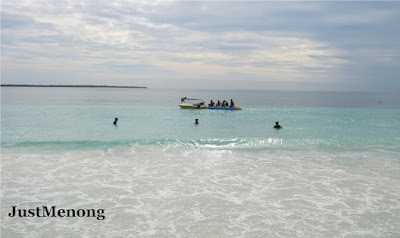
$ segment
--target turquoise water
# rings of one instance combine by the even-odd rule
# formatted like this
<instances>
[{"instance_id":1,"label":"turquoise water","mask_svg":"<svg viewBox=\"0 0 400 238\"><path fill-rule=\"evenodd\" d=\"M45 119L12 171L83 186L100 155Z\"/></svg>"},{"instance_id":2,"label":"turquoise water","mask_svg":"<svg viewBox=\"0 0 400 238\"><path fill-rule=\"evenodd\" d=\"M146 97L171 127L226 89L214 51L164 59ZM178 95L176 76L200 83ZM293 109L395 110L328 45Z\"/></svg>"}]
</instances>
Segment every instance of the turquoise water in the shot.
<instances>
[{"instance_id":1,"label":"turquoise water","mask_svg":"<svg viewBox=\"0 0 400 238\"><path fill-rule=\"evenodd\" d=\"M117 146L154 145L196 148L246 149L317 150L327 151L382 149L397 149L400 142L400 110L394 95L383 95L348 93L290 92L249 91L241 92L233 91L205 93L212 96L204 99L217 99L220 94L226 99L235 98L237 104L245 109L241 111L181 110L178 106L180 96L192 96L187 94L191 93L198 97L199 92L173 91L156 91L137 89L46 89L26 88L22 89L8 88L3 90L2 121L2 148L59 149L111 148ZM285 130L276 131L272 129L275 121L279 121ZM117 127L111 125L115 117L119 118ZM25 90L31 93L30 98L26 98ZM200 125L193 125L196 118L200 121ZM346 107L339 107L343 100ZM391 101L382 101L388 97ZM279 98L271 101L270 97ZM265 102L263 108L260 102Z\"/></svg>"},{"instance_id":2,"label":"turquoise water","mask_svg":"<svg viewBox=\"0 0 400 238\"><path fill-rule=\"evenodd\" d=\"M395 119L400 118L400 110L396 109L366 108L246 108L240 112L201 110L183 110L175 106L140 106L36 105L2 105L2 148L59 149L65 148L76 149L105 148L119 146L144 145L154 145L196 148L246 149L317 150L339 151L344 150L397 149L400 142L400 122ZM272 129L275 121L279 121L285 129L279 131ZM119 118L117 127L112 125L114 116ZM194 118L199 118L200 125L194 125Z\"/></svg>"},{"instance_id":3,"label":"turquoise water","mask_svg":"<svg viewBox=\"0 0 400 238\"><path fill-rule=\"evenodd\" d=\"M400 94L344 92L307 92L250 90L245 91L125 89L59 88L1 88L1 151L2 237L106 236L111 237L358 237L400 237ZM27 209L53 205L63 208L103 208L107 217L104 221L88 218L11 218L7 216L12 205ZM243 111L185 110L177 106L183 96L211 100L233 100ZM273 130L275 121L279 121L283 130ZM117 127L112 124L115 117L119 118ZM194 124L196 117L200 122L199 126Z\"/></svg>"}]
</instances>

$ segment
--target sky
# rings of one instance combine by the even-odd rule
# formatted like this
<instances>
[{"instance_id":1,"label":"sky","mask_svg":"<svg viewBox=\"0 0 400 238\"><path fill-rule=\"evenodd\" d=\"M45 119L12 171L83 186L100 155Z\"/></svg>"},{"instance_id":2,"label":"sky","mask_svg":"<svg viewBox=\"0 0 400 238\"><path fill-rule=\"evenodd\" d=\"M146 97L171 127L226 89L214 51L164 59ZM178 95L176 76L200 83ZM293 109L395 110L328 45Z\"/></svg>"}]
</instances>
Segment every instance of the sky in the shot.
<instances>
[{"instance_id":1,"label":"sky","mask_svg":"<svg viewBox=\"0 0 400 238\"><path fill-rule=\"evenodd\" d=\"M139 1L51 0L43 1L1 0L1 83L6 84L81 84L104 85L145 86L152 88L250 89L281 90L360 91L381 91L400 92L400 2L396 1L215 1Z\"/></svg>"}]
</instances>

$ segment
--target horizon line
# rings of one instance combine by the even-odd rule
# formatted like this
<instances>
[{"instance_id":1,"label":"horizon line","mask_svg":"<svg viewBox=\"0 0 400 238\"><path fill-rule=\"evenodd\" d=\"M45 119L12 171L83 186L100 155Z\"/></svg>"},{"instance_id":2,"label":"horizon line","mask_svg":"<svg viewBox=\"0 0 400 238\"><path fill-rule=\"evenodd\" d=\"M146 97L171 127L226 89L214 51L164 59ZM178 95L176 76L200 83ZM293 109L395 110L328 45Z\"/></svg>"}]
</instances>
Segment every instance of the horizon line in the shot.
<instances>
[{"instance_id":1,"label":"horizon line","mask_svg":"<svg viewBox=\"0 0 400 238\"><path fill-rule=\"evenodd\" d=\"M141 86L124 86L106 85L64 85L42 84L44 85L38 84L1 84L1 87L76 87L97 88L145 88L147 89L149 87Z\"/></svg>"}]
</instances>

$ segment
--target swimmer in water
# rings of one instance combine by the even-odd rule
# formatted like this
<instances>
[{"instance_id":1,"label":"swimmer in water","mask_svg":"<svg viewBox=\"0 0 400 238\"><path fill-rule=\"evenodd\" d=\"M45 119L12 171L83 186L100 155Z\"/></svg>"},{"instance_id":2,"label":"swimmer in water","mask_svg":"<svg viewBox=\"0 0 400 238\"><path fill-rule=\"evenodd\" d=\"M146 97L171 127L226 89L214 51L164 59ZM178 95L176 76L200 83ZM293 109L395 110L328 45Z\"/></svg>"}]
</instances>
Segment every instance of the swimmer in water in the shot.
<instances>
[{"instance_id":1,"label":"swimmer in water","mask_svg":"<svg viewBox=\"0 0 400 238\"><path fill-rule=\"evenodd\" d=\"M275 121L275 126L273 128L277 129L281 129L284 128L280 126L278 120L276 123Z\"/></svg>"}]
</instances>

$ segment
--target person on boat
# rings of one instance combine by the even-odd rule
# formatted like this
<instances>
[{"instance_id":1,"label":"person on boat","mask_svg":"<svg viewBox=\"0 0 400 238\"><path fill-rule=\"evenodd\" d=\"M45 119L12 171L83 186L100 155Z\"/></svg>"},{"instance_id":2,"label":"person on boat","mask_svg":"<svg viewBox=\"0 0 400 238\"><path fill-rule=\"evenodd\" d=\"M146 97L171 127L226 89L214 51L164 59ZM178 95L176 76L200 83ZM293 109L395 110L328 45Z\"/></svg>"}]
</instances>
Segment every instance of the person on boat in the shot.
<instances>
[{"instance_id":1,"label":"person on boat","mask_svg":"<svg viewBox=\"0 0 400 238\"><path fill-rule=\"evenodd\" d=\"M213 100L211 100L209 105L207 106L212 107L213 107L215 103L214 104Z\"/></svg>"},{"instance_id":2,"label":"person on boat","mask_svg":"<svg viewBox=\"0 0 400 238\"><path fill-rule=\"evenodd\" d=\"M224 108L226 106L227 102L226 100L223 100L222 105Z\"/></svg>"},{"instance_id":3,"label":"person on boat","mask_svg":"<svg viewBox=\"0 0 400 238\"><path fill-rule=\"evenodd\" d=\"M216 107L220 107L221 105L221 103L219 99L216 105Z\"/></svg>"},{"instance_id":4,"label":"person on boat","mask_svg":"<svg viewBox=\"0 0 400 238\"><path fill-rule=\"evenodd\" d=\"M199 102L201 103L195 104L195 107L196 105L199 110L204 104L204 102Z\"/></svg>"},{"instance_id":5,"label":"person on boat","mask_svg":"<svg viewBox=\"0 0 400 238\"><path fill-rule=\"evenodd\" d=\"M231 100L230 107L234 107L234 103L232 99Z\"/></svg>"},{"instance_id":6,"label":"person on boat","mask_svg":"<svg viewBox=\"0 0 400 238\"><path fill-rule=\"evenodd\" d=\"M278 120L276 123L275 121L275 126L272 128L278 129L282 129L283 127L279 125L279 124Z\"/></svg>"},{"instance_id":7,"label":"person on boat","mask_svg":"<svg viewBox=\"0 0 400 238\"><path fill-rule=\"evenodd\" d=\"M198 119L195 119L195 123L196 125L199 124L199 123Z\"/></svg>"},{"instance_id":8,"label":"person on boat","mask_svg":"<svg viewBox=\"0 0 400 238\"><path fill-rule=\"evenodd\" d=\"M119 118L115 118L114 122L113 123L116 127L118 119Z\"/></svg>"},{"instance_id":9,"label":"person on boat","mask_svg":"<svg viewBox=\"0 0 400 238\"><path fill-rule=\"evenodd\" d=\"M185 98L181 98L181 103L184 103L187 98L188 97L183 97Z\"/></svg>"}]
</instances>

